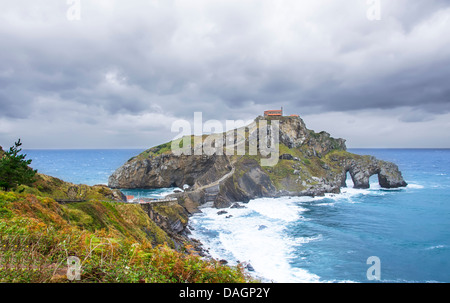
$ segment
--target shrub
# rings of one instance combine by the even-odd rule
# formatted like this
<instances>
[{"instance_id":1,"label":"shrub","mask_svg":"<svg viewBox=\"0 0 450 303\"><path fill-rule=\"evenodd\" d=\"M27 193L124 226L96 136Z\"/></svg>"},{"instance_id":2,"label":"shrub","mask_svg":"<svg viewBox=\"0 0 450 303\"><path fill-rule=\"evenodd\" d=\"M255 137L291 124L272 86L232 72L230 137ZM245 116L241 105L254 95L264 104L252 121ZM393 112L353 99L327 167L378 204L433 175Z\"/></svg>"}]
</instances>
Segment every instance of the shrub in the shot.
<instances>
[{"instance_id":1,"label":"shrub","mask_svg":"<svg viewBox=\"0 0 450 303\"><path fill-rule=\"evenodd\" d=\"M7 191L18 186L22 184L30 184L34 182L34 177L37 171L30 168L29 166L33 160L25 160L26 155L20 154L21 150L20 146L23 144L21 142L19 138L18 142L7 151L4 154L0 159L0 188L4 188L6 192Z\"/></svg>"}]
</instances>

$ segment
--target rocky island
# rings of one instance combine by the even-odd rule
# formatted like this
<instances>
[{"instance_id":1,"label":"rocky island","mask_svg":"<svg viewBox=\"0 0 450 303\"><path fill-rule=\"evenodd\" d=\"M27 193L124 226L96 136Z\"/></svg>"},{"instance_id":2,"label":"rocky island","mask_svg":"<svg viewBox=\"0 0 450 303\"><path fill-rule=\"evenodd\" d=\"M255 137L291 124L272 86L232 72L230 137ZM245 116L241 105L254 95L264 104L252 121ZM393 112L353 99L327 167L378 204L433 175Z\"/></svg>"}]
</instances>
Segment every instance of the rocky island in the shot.
<instances>
[{"instance_id":1,"label":"rocky island","mask_svg":"<svg viewBox=\"0 0 450 303\"><path fill-rule=\"evenodd\" d=\"M131 159L112 174L109 179L109 187L117 189L149 189L190 186L188 190L171 195L190 213L197 211L198 206L211 201L216 208L230 207L234 202L247 202L252 199L264 197L297 196L316 196L328 193L339 193L341 188L346 186L347 173L349 173L356 188L369 188L369 178L374 175L378 175L379 185L384 188L396 188L408 186L396 164L377 159L372 156L363 156L354 154L347 151L345 140L332 138L328 132L315 132L307 128L303 120L297 116L264 117L260 116L249 126L242 130L245 136L240 138L236 137L234 142L235 146L243 144L248 146L250 138L256 137L261 120L279 121L279 160L275 166L263 167L260 162L261 155L195 155L175 155L171 150L171 142L151 148ZM227 132L218 135L226 140ZM230 131L238 133L239 129Z\"/></svg>"}]
</instances>

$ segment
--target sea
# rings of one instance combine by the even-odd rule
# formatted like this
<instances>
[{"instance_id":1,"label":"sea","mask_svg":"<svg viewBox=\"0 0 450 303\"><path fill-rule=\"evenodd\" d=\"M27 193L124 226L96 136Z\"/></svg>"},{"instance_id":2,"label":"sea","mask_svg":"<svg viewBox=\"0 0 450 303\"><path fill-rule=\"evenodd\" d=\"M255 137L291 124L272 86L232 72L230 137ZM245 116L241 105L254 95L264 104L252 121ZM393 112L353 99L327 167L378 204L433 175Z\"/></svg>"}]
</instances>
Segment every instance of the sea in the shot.
<instances>
[{"instance_id":1,"label":"sea","mask_svg":"<svg viewBox=\"0 0 450 303\"><path fill-rule=\"evenodd\" d=\"M375 282L401 283L416 282L450 282L450 149L349 149L353 154L372 155L380 159L397 163L408 185L406 188L389 190L380 188L376 175L370 179L370 189L352 189L351 178L347 178L347 187L339 194L328 194L323 197L284 197L273 199L266 198L252 200L240 209L227 209L225 215L218 214L218 210L207 204L201 208L201 212L191 217L189 227L192 237L201 241L204 247L213 258L227 260L230 265L251 264L253 271L248 272L263 282L286 283L317 282L354 282L358 283ZM25 150L28 159L32 159L32 167L45 174L51 175L76 184L107 184L109 176L127 160L144 150ZM173 192L173 188L152 190L124 190L124 194L146 197L160 197Z\"/></svg>"}]
</instances>

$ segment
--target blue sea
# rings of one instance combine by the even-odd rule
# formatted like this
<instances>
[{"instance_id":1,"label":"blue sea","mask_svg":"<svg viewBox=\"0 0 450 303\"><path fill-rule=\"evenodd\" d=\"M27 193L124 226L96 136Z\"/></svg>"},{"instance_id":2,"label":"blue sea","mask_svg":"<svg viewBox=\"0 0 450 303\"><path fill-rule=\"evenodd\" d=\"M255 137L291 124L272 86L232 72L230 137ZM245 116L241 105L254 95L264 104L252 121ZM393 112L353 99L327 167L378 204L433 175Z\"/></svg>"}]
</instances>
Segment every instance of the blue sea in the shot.
<instances>
[{"instance_id":1,"label":"blue sea","mask_svg":"<svg viewBox=\"0 0 450 303\"><path fill-rule=\"evenodd\" d=\"M200 213L193 216L189 222L193 237L199 239L213 257L227 260L233 265L242 262L250 263L255 270L252 274L264 281L283 282L369 282L367 273L372 265L366 261L373 256L379 258L379 277L381 282L450 282L450 150L442 149L350 149L352 153L373 155L380 159L396 162L409 186L403 189L386 190L379 187L377 177L372 177L370 190L351 189L351 178L341 194L312 197L265 199L251 200L244 209L227 209L230 218L217 214L217 210L206 204ZM107 183L108 177L115 169L143 150L28 150L24 152L33 160L31 166L40 172L60 178L66 181L91 185ZM126 194L156 197L170 193L174 189L158 189L160 190L125 191Z\"/></svg>"}]
</instances>

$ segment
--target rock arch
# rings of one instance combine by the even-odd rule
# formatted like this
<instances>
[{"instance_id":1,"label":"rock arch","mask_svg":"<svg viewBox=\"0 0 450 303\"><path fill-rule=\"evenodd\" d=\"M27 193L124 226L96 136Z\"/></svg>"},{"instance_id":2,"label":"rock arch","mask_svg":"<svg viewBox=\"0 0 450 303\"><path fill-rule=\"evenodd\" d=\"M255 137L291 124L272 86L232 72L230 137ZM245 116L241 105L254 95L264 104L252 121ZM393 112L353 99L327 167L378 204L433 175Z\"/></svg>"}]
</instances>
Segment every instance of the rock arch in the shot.
<instances>
[{"instance_id":1,"label":"rock arch","mask_svg":"<svg viewBox=\"0 0 450 303\"><path fill-rule=\"evenodd\" d=\"M348 172L353 180L354 188L365 189L370 188L370 177L377 174L379 185L383 188L398 188L407 186L407 184L404 180L401 173L398 168L398 166L392 163L375 159L374 157L369 157L369 159L365 158L357 159L351 159L344 167L342 182L341 182L344 187L346 184L347 176Z\"/></svg>"}]
</instances>

